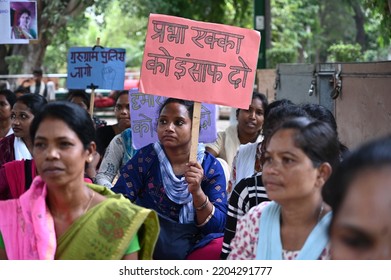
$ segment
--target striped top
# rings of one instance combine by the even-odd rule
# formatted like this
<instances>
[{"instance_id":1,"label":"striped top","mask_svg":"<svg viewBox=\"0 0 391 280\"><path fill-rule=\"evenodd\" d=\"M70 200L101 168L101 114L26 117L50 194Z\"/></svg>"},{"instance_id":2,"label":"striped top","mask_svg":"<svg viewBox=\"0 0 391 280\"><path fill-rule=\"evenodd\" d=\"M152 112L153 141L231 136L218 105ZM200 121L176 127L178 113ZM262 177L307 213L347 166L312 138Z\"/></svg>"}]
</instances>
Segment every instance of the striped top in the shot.
<instances>
[{"instance_id":1,"label":"striped top","mask_svg":"<svg viewBox=\"0 0 391 280\"><path fill-rule=\"evenodd\" d=\"M250 177L245 178L240 181L234 188L229 199L228 211L227 216L223 242L222 251L220 257L222 259L227 259L228 255L231 251L230 244L235 235L237 223L239 219L247 213L252 207L257 205L265 201L269 201L266 192L265 188L262 181L262 174L263 173L259 172Z\"/></svg>"}]
</instances>

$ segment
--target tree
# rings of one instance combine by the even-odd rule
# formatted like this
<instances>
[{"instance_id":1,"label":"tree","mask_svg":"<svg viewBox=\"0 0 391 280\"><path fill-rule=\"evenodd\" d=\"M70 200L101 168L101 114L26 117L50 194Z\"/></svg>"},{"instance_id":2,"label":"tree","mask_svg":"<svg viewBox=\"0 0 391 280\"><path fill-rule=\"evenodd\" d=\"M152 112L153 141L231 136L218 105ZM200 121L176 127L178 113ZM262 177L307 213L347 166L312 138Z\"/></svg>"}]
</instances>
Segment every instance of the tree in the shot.
<instances>
[{"instance_id":1,"label":"tree","mask_svg":"<svg viewBox=\"0 0 391 280\"><path fill-rule=\"evenodd\" d=\"M391 31L391 0L363 0L364 4L364 7L366 7L371 17L377 17L379 20L378 30L379 32L378 37L378 41L382 46L386 45L390 43Z\"/></svg>"},{"instance_id":2,"label":"tree","mask_svg":"<svg viewBox=\"0 0 391 280\"><path fill-rule=\"evenodd\" d=\"M275 57L279 57L278 52L280 51L281 55L290 49L294 49L297 54L291 62L305 62L309 63L318 62L326 62L329 54L328 50L331 45L336 44L360 45L362 52L371 52L371 58L383 59L383 49L387 50L390 36L391 25L387 24L387 19L391 17L386 0L378 0L374 1L366 0L330 0L326 1L310 0L272 0L272 43L273 49L269 51ZM382 25L384 29L380 34L379 29ZM361 57L367 58L370 56L362 56Z\"/></svg>"},{"instance_id":3,"label":"tree","mask_svg":"<svg viewBox=\"0 0 391 280\"><path fill-rule=\"evenodd\" d=\"M66 28L67 40L62 38L56 39L54 46L48 46L47 53L45 59L45 65L52 71L59 69L65 71L64 67L66 59L66 50L73 46L91 46L97 37L101 37L101 45L111 47L120 47L126 49L126 66L132 68L139 68L142 60L148 17L150 13L158 13L190 18L190 19L229 24L243 27L252 28L252 0L238 1L239 0L217 1L197 1L197 2L185 0L167 1L141 1L137 0L129 1L115 1L101 0L99 4L95 4L87 9L85 16L86 23L82 24L74 19L68 23Z\"/></svg>"},{"instance_id":4,"label":"tree","mask_svg":"<svg viewBox=\"0 0 391 280\"><path fill-rule=\"evenodd\" d=\"M220 23L244 27L252 27L252 14L253 0L200 0L196 1L190 0L162 0L158 1L152 0L135 0L133 1L122 1L121 4L123 8L122 10L136 12L139 17L147 16L151 13L157 13L170 15L208 22Z\"/></svg>"},{"instance_id":5,"label":"tree","mask_svg":"<svg viewBox=\"0 0 391 280\"><path fill-rule=\"evenodd\" d=\"M289 62L310 62L314 60L314 54L317 47L321 44L316 36L321 32L320 25L320 20L318 16L320 9L319 1L313 0L300 0L296 1L292 0L272 0L271 4L272 28L272 48L269 52L269 54L273 54L274 57L283 57L287 50L293 51L297 55L290 56L294 61ZM274 61L273 63L278 63L278 61ZM281 51L281 55L277 54Z\"/></svg>"},{"instance_id":6,"label":"tree","mask_svg":"<svg viewBox=\"0 0 391 280\"><path fill-rule=\"evenodd\" d=\"M361 60L362 58L361 46L358 44L352 45L354 44L333 44L333 45L329 47L328 52L330 53L329 60L333 62L356 62Z\"/></svg>"}]
</instances>

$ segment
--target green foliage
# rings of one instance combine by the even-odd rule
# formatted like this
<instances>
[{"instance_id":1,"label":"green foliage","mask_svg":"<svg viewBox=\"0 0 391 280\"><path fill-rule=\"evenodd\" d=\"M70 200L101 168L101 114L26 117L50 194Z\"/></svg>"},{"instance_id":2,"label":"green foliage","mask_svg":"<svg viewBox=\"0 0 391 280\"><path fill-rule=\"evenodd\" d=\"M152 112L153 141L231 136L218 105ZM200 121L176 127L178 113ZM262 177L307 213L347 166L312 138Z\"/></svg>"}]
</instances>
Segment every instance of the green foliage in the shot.
<instances>
[{"instance_id":1,"label":"green foliage","mask_svg":"<svg viewBox=\"0 0 391 280\"><path fill-rule=\"evenodd\" d=\"M379 19L380 24L378 24L378 43L383 46L390 44L391 32L391 7L389 7L389 1L385 0L363 0L364 6L367 10L367 12L370 18L375 17Z\"/></svg>"},{"instance_id":2,"label":"green foliage","mask_svg":"<svg viewBox=\"0 0 391 280\"><path fill-rule=\"evenodd\" d=\"M54 1L50 0L42 0L42 10L40 20L40 33L46 33L50 38L57 37L57 35L64 36L64 32L60 30L70 22L78 21L81 26L86 21L83 21L83 13L86 8L94 3L94 0L58 0Z\"/></svg>"},{"instance_id":3,"label":"green foliage","mask_svg":"<svg viewBox=\"0 0 391 280\"><path fill-rule=\"evenodd\" d=\"M125 1L115 1L101 0L88 8L84 13L74 18L70 18L65 28L59 30L53 40L53 46L48 47L44 62L48 69L55 71L66 72L66 50L73 46L91 46L95 44L97 36L99 37L101 45L107 47L117 47L126 49L126 67L139 68L142 61L145 39L149 13L155 13L173 15L197 20L229 24L243 27L252 28L252 10L253 0L205 0L196 2L189 0L168 0L156 1L152 0L148 1L141 0ZM60 9L59 3L57 8Z\"/></svg>"},{"instance_id":4,"label":"green foliage","mask_svg":"<svg viewBox=\"0 0 391 280\"><path fill-rule=\"evenodd\" d=\"M369 61L367 62L374 61L386 61L388 58L388 54L389 50L386 48L381 48L383 49L371 50L367 50L363 55L363 61Z\"/></svg>"},{"instance_id":5,"label":"green foliage","mask_svg":"<svg viewBox=\"0 0 391 280\"><path fill-rule=\"evenodd\" d=\"M337 43L339 44L334 44L328 48L329 56L329 61L332 62L356 62L361 61L363 57L361 51L361 46L358 44L349 44Z\"/></svg>"},{"instance_id":6,"label":"green foliage","mask_svg":"<svg viewBox=\"0 0 391 280\"><path fill-rule=\"evenodd\" d=\"M292 63L296 62L297 58L297 53L295 49L291 48L273 48L266 51L266 60L268 65L266 66L269 68L274 68L280 63Z\"/></svg>"},{"instance_id":7,"label":"green foliage","mask_svg":"<svg viewBox=\"0 0 391 280\"><path fill-rule=\"evenodd\" d=\"M139 18L134 15L128 14L123 12L119 1L114 1L110 7L104 15L104 20L106 24L105 28L99 30L101 37L101 45L108 47L117 47L126 49L126 67L137 67L141 65L143 53L146 29L148 20L148 17Z\"/></svg>"},{"instance_id":8,"label":"green foliage","mask_svg":"<svg viewBox=\"0 0 391 280\"><path fill-rule=\"evenodd\" d=\"M363 58L377 59L373 56L376 52L378 59L384 58L383 54L389 48L391 27L390 21L391 15L389 11L385 9L387 5L386 0L330 0L326 1L310 0L271 0L272 26L272 47L280 49L289 48L295 49L298 54L297 59L301 62L313 63L314 62L326 62L328 55L328 47L337 42L341 42L354 45L360 43L363 51L372 50L371 54ZM379 26L383 26L384 31L380 31ZM362 15L362 21L359 20Z\"/></svg>"},{"instance_id":9,"label":"green foliage","mask_svg":"<svg viewBox=\"0 0 391 280\"><path fill-rule=\"evenodd\" d=\"M65 45L63 44L56 45L58 46L51 45L47 47L46 54L44 59L44 63L46 70L47 73L66 73L66 64L64 63L67 59L66 54L67 56L67 49Z\"/></svg>"},{"instance_id":10,"label":"green foliage","mask_svg":"<svg viewBox=\"0 0 391 280\"><path fill-rule=\"evenodd\" d=\"M135 20L123 14L118 7L118 1L107 1L103 0L95 5L91 6L95 1L89 1L89 7L79 15L72 17L67 17L67 22L66 26L56 32L52 39L52 44L48 46L44 61L47 71L54 72L66 73L66 69L67 53L70 47L86 47L95 45L99 36L101 45L107 47L124 47L127 51L127 57L132 48L132 39L134 34L130 32L134 23L143 22L142 20ZM52 9L61 9L61 4L53 0L50 4ZM62 15L59 12L58 16Z\"/></svg>"},{"instance_id":11,"label":"green foliage","mask_svg":"<svg viewBox=\"0 0 391 280\"><path fill-rule=\"evenodd\" d=\"M226 3L225 14L225 18L224 23L226 24L253 29L253 20L254 0L227 0Z\"/></svg>"},{"instance_id":12,"label":"green foliage","mask_svg":"<svg viewBox=\"0 0 391 280\"><path fill-rule=\"evenodd\" d=\"M157 1L153 0L136 0L132 2L134 3L122 4L125 6L126 4L129 9L129 5L134 5L138 16L145 16L150 14L148 13L155 13L164 14L182 17L196 20L200 20L219 23L223 23L225 12L224 10L225 6L225 0L200 0L196 1L188 0L161 0Z\"/></svg>"},{"instance_id":13,"label":"green foliage","mask_svg":"<svg viewBox=\"0 0 391 280\"><path fill-rule=\"evenodd\" d=\"M313 49L322 44L317 36L320 32L318 13L320 9L319 1L311 0L271 0L272 28L272 44L273 48L282 49L293 49L297 54L301 52L310 60L314 53ZM294 57L298 58L298 54Z\"/></svg>"},{"instance_id":14,"label":"green foliage","mask_svg":"<svg viewBox=\"0 0 391 280\"><path fill-rule=\"evenodd\" d=\"M121 9L124 13L142 18L148 17L150 13L164 14L208 22L221 23L238 26L250 28L252 27L253 0L180 0L135 0L131 1L119 1Z\"/></svg>"},{"instance_id":15,"label":"green foliage","mask_svg":"<svg viewBox=\"0 0 391 280\"><path fill-rule=\"evenodd\" d=\"M8 66L9 74L19 74L21 71L24 58L22 55L15 55L11 56L7 56L5 57L5 61Z\"/></svg>"}]
</instances>

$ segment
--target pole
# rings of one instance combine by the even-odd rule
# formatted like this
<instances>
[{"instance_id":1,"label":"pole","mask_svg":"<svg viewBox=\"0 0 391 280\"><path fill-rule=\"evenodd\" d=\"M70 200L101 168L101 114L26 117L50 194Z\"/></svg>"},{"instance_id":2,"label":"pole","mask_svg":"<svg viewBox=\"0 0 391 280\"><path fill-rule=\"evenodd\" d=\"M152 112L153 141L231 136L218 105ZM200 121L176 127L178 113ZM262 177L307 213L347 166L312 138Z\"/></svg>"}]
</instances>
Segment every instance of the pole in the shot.
<instances>
[{"instance_id":1,"label":"pole","mask_svg":"<svg viewBox=\"0 0 391 280\"><path fill-rule=\"evenodd\" d=\"M92 87L90 97L90 108L89 112L91 116L92 117L93 117L94 109L95 93L95 89L96 88ZM96 41L96 46L100 46L100 37L98 37Z\"/></svg>"},{"instance_id":2,"label":"pole","mask_svg":"<svg viewBox=\"0 0 391 280\"><path fill-rule=\"evenodd\" d=\"M197 159L198 140L199 138L200 119L201 107L201 103L199 102L194 102L193 116L192 123L192 127L191 146L190 156L189 160L194 161L198 160Z\"/></svg>"},{"instance_id":3,"label":"pole","mask_svg":"<svg viewBox=\"0 0 391 280\"><path fill-rule=\"evenodd\" d=\"M265 69L266 67L266 44L267 40L266 27L269 22L269 19L267 19L266 11L266 7L270 2L267 1L269 0L254 0L254 29L260 32L261 34L261 42L259 52L257 67L257 69Z\"/></svg>"}]
</instances>

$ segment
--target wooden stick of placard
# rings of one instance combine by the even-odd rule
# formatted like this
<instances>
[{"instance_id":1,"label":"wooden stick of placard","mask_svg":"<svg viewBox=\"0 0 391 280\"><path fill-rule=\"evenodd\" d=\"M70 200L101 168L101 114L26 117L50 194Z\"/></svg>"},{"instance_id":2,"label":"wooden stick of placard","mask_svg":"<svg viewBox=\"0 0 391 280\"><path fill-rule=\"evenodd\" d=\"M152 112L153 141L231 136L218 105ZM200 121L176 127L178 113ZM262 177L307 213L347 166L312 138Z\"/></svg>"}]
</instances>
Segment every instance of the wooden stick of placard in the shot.
<instances>
[{"instance_id":1,"label":"wooden stick of placard","mask_svg":"<svg viewBox=\"0 0 391 280\"><path fill-rule=\"evenodd\" d=\"M91 117L93 116L94 110L95 91L95 87L92 86L91 88L90 101L90 108L89 112ZM100 37L98 37L96 41L96 46L100 46Z\"/></svg>"},{"instance_id":2,"label":"wooden stick of placard","mask_svg":"<svg viewBox=\"0 0 391 280\"><path fill-rule=\"evenodd\" d=\"M94 106L95 92L95 88L93 87L91 88L90 101L90 108L89 112L92 118L94 111Z\"/></svg>"},{"instance_id":3,"label":"wooden stick of placard","mask_svg":"<svg viewBox=\"0 0 391 280\"><path fill-rule=\"evenodd\" d=\"M194 161L198 160L197 159L198 142L199 136L200 121L201 109L201 103L199 102L194 102L193 116L192 123L191 147L190 156L189 160Z\"/></svg>"}]
</instances>

